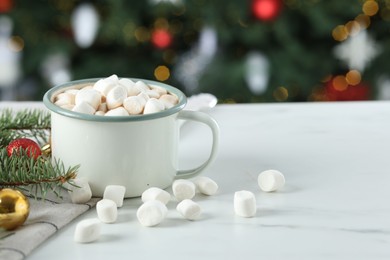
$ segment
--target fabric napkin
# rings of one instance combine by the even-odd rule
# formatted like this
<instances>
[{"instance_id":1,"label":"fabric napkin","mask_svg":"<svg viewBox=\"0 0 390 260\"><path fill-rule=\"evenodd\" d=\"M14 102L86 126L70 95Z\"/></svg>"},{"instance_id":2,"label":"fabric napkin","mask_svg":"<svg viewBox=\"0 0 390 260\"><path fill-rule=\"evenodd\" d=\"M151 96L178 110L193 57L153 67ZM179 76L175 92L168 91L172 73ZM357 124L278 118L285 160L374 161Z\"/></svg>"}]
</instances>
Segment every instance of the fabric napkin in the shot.
<instances>
[{"instance_id":1,"label":"fabric napkin","mask_svg":"<svg viewBox=\"0 0 390 260\"><path fill-rule=\"evenodd\" d=\"M73 204L68 196L67 192L62 192L63 199L58 198L53 195L44 199L39 200L29 196L30 208L30 213L28 218L22 226L13 231L0 231L0 259L15 260L23 259L42 243L67 224L80 215L94 207L101 198L93 198L88 202L84 204Z\"/></svg>"}]
</instances>

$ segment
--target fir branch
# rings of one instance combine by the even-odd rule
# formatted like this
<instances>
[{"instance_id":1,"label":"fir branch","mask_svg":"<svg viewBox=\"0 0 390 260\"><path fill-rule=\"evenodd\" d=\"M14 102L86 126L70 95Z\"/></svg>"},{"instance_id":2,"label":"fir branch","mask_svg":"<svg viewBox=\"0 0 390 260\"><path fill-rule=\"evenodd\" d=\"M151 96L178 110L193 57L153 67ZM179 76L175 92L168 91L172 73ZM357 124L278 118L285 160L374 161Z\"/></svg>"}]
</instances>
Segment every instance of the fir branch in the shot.
<instances>
[{"instance_id":1,"label":"fir branch","mask_svg":"<svg viewBox=\"0 0 390 260\"><path fill-rule=\"evenodd\" d=\"M31 109L22 110L17 112L16 113L9 109L4 110L0 111L0 147L4 147L9 144L12 140L23 137L35 139L40 145L47 143L51 124L50 117L50 113L42 110L36 109L31 110Z\"/></svg>"},{"instance_id":2,"label":"fir branch","mask_svg":"<svg viewBox=\"0 0 390 260\"><path fill-rule=\"evenodd\" d=\"M8 156L6 149L2 149L0 152L0 187L5 187L18 188L35 196L39 193L44 196L48 191L51 191L58 195L57 190L70 180L76 177L78 166L66 168L64 167L63 163L58 160L51 162L50 158L40 157L36 159L29 157L25 151L21 150L17 156Z\"/></svg>"},{"instance_id":3,"label":"fir branch","mask_svg":"<svg viewBox=\"0 0 390 260\"><path fill-rule=\"evenodd\" d=\"M11 109L0 110L0 189L4 187L16 188L26 194L37 198L38 195L44 197L49 191L53 192L56 196L61 198L61 192L64 188L65 183L73 184L68 182L76 176L79 166L70 167L66 169L63 163L58 159L52 160L50 154L45 154L35 159L28 156L26 151L21 150L14 156L8 156L6 148L10 142L18 138L29 138L34 139L42 146L49 143L50 133L51 127L50 114L45 111L37 109L33 110L22 110L14 113Z\"/></svg>"}]
</instances>

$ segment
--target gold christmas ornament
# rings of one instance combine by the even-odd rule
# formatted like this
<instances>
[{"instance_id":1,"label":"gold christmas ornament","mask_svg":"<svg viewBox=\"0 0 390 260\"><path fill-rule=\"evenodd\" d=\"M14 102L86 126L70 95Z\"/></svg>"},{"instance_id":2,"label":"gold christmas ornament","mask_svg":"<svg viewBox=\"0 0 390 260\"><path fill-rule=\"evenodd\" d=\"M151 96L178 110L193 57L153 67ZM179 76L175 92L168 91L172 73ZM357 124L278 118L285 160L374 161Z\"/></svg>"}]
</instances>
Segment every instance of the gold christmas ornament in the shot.
<instances>
[{"instance_id":1,"label":"gold christmas ornament","mask_svg":"<svg viewBox=\"0 0 390 260\"><path fill-rule=\"evenodd\" d=\"M30 205L28 199L19 191L12 189L8 188L0 189L0 228L3 228L7 230L13 230L17 228L23 224L26 220L29 214L30 210Z\"/></svg>"},{"instance_id":2,"label":"gold christmas ornament","mask_svg":"<svg viewBox=\"0 0 390 260\"><path fill-rule=\"evenodd\" d=\"M49 143L45 144L45 145L41 147L42 153L42 154L46 156L50 156L51 154L51 145L52 144Z\"/></svg>"}]
</instances>

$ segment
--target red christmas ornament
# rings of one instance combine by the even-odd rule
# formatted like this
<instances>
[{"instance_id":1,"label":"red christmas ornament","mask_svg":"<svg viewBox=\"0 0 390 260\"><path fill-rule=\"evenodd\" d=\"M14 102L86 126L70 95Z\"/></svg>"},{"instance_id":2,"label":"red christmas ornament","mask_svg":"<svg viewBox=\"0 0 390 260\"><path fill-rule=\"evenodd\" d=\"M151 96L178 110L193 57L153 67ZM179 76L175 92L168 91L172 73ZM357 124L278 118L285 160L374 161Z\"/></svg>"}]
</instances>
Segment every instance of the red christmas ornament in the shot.
<instances>
[{"instance_id":1,"label":"red christmas ornament","mask_svg":"<svg viewBox=\"0 0 390 260\"><path fill-rule=\"evenodd\" d=\"M172 42L172 36L169 31L168 31L164 29L158 29L154 31L153 32L151 36L151 40L154 46L160 49L162 49L166 48L170 46Z\"/></svg>"},{"instance_id":2,"label":"red christmas ornament","mask_svg":"<svg viewBox=\"0 0 390 260\"><path fill-rule=\"evenodd\" d=\"M26 151L28 156L33 158L36 159L42 154L41 151L40 146L34 141L30 139L26 138L21 138L11 141L7 147L7 152L9 157L15 154L17 154L19 149L22 149Z\"/></svg>"},{"instance_id":3,"label":"red christmas ornament","mask_svg":"<svg viewBox=\"0 0 390 260\"><path fill-rule=\"evenodd\" d=\"M331 80L327 81L326 85L325 86L325 92L326 100L329 101L354 101L369 100L370 98L370 91L369 86L363 83L358 84L354 86L348 84L346 88L341 90L337 88L338 87L334 85L334 82L332 78Z\"/></svg>"},{"instance_id":4,"label":"red christmas ornament","mask_svg":"<svg viewBox=\"0 0 390 260\"><path fill-rule=\"evenodd\" d=\"M0 13L3 13L8 12L12 9L13 3L13 1L11 0L0 0Z\"/></svg>"},{"instance_id":5,"label":"red christmas ornament","mask_svg":"<svg viewBox=\"0 0 390 260\"><path fill-rule=\"evenodd\" d=\"M276 19L280 12L282 7L282 3L281 0L253 0L252 5L252 11L255 17L263 21L271 21L275 19Z\"/></svg>"}]
</instances>

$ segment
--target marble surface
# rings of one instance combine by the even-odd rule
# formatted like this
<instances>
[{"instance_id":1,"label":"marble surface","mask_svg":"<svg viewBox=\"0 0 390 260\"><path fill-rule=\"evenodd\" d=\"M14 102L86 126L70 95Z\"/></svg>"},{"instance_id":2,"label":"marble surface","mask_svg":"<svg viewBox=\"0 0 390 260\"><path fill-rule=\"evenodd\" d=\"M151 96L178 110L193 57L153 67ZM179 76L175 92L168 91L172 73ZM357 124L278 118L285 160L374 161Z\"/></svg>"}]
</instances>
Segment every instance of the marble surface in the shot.
<instances>
[{"instance_id":1,"label":"marble surface","mask_svg":"<svg viewBox=\"0 0 390 260\"><path fill-rule=\"evenodd\" d=\"M218 194L210 197L198 195L193 199L201 205L203 213L199 221L185 221L175 209L177 203L172 201L168 205L169 212L164 222L153 228L141 227L136 218L136 211L141 203L139 198L126 200L123 207L119 209L118 223L103 225L101 238L93 244L78 244L72 241L75 226L80 220L97 216L96 211L92 209L61 230L32 253L27 259L236 259L390 259L390 102L373 102L321 103L264 104L220 105L209 112L220 124L220 146L217 161L202 174L215 180L220 186ZM203 161L207 156L211 136L208 129L202 125L187 123L182 128L180 151L180 164L182 168L189 168ZM233 193L240 190L249 190L255 194L257 202L257 215L251 219L235 216L233 209ZM287 185L279 192L267 193L260 191L257 182L257 175L265 169L277 169L284 173Z\"/></svg>"}]
</instances>

